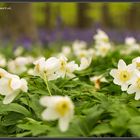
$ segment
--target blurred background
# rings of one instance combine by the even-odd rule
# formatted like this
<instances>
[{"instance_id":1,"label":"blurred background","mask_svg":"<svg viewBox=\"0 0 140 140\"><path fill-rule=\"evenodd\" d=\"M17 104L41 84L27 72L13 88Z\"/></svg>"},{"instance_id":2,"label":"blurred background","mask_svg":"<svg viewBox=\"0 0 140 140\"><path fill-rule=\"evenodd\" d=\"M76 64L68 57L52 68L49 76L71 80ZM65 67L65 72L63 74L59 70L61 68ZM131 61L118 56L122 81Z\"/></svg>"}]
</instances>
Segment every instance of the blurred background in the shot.
<instances>
[{"instance_id":1,"label":"blurred background","mask_svg":"<svg viewBox=\"0 0 140 140\"><path fill-rule=\"evenodd\" d=\"M77 39L84 40L89 42L93 41L93 36L96 32L96 29L100 28L108 34L112 41L119 43L123 42L125 37L130 36L134 36L139 42L140 38L140 3L97 3L48 3L42 2L44 3L40 3L34 2L36 3L0 3L0 42L5 43L13 42L18 45L22 44L26 47L30 46L30 44L38 44L45 45L51 42L60 41L73 41Z\"/></svg>"}]
</instances>

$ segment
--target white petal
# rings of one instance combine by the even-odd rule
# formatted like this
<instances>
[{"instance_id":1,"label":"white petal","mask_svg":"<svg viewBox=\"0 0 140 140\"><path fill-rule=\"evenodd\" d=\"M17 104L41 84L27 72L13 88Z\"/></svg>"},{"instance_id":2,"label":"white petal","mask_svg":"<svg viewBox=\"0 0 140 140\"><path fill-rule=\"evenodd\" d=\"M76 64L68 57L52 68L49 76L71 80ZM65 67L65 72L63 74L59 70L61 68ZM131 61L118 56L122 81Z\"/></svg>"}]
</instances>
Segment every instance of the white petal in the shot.
<instances>
[{"instance_id":1,"label":"white petal","mask_svg":"<svg viewBox=\"0 0 140 140\"><path fill-rule=\"evenodd\" d=\"M27 82L25 79L21 79L22 84L21 82L22 86L21 87L22 91L27 92L28 89Z\"/></svg>"},{"instance_id":2,"label":"white petal","mask_svg":"<svg viewBox=\"0 0 140 140\"><path fill-rule=\"evenodd\" d=\"M0 69L0 76L2 77L8 74L8 72L1 68Z\"/></svg>"},{"instance_id":3,"label":"white petal","mask_svg":"<svg viewBox=\"0 0 140 140\"><path fill-rule=\"evenodd\" d=\"M136 87L134 85L130 85L132 86L129 86L128 90L127 88L127 93L130 94L132 94L136 92Z\"/></svg>"},{"instance_id":4,"label":"white petal","mask_svg":"<svg viewBox=\"0 0 140 140\"><path fill-rule=\"evenodd\" d=\"M58 73L54 74L51 74L47 76L48 81L53 80L59 79L58 78L62 75L58 75L60 74Z\"/></svg>"},{"instance_id":5,"label":"white petal","mask_svg":"<svg viewBox=\"0 0 140 140\"><path fill-rule=\"evenodd\" d=\"M59 96L51 96L53 97L49 96L45 96L40 99L40 104L43 106L50 107L54 107L57 101L58 101L63 97Z\"/></svg>"},{"instance_id":6,"label":"white petal","mask_svg":"<svg viewBox=\"0 0 140 140\"><path fill-rule=\"evenodd\" d=\"M128 87L128 84L123 84L121 87L122 92L123 91L126 91Z\"/></svg>"},{"instance_id":7,"label":"white petal","mask_svg":"<svg viewBox=\"0 0 140 140\"><path fill-rule=\"evenodd\" d=\"M126 64L121 58L118 63L118 69L122 69L126 68Z\"/></svg>"},{"instance_id":8,"label":"white petal","mask_svg":"<svg viewBox=\"0 0 140 140\"><path fill-rule=\"evenodd\" d=\"M139 100L140 98L140 92L137 92L135 96L135 100Z\"/></svg>"},{"instance_id":9,"label":"white petal","mask_svg":"<svg viewBox=\"0 0 140 140\"><path fill-rule=\"evenodd\" d=\"M35 65L40 63L41 62L45 62L45 57L42 57L40 58L33 63L34 65L35 63Z\"/></svg>"},{"instance_id":10,"label":"white petal","mask_svg":"<svg viewBox=\"0 0 140 140\"><path fill-rule=\"evenodd\" d=\"M44 110L42 114L42 118L45 120L51 121L52 120L56 120L58 117L58 115L56 111L52 108L48 108Z\"/></svg>"},{"instance_id":11,"label":"white petal","mask_svg":"<svg viewBox=\"0 0 140 140\"><path fill-rule=\"evenodd\" d=\"M110 75L114 77L116 77L118 70L117 69L113 69L110 71Z\"/></svg>"},{"instance_id":12,"label":"white petal","mask_svg":"<svg viewBox=\"0 0 140 140\"><path fill-rule=\"evenodd\" d=\"M63 132L67 131L67 130L69 126L70 119L68 115L67 117L60 118L59 120L59 124L58 124L61 131Z\"/></svg>"},{"instance_id":13,"label":"white petal","mask_svg":"<svg viewBox=\"0 0 140 140\"><path fill-rule=\"evenodd\" d=\"M50 73L52 73L58 69L59 67L59 60L58 59L54 57L50 57L50 58L46 60L45 67L46 69L50 71Z\"/></svg>"},{"instance_id":14,"label":"white petal","mask_svg":"<svg viewBox=\"0 0 140 140\"><path fill-rule=\"evenodd\" d=\"M140 77L140 71L136 69L134 71L136 77Z\"/></svg>"},{"instance_id":15,"label":"white petal","mask_svg":"<svg viewBox=\"0 0 140 140\"><path fill-rule=\"evenodd\" d=\"M16 92L9 94L6 96L5 97L3 101L3 104L8 104L12 102L18 94L20 92Z\"/></svg>"},{"instance_id":16,"label":"white petal","mask_svg":"<svg viewBox=\"0 0 140 140\"><path fill-rule=\"evenodd\" d=\"M72 78L77 77L72 73L66 73L66 75L68 78Z\"/></svg>"},{"instance_id":17,"label":"white petal","mask_svg":"<svg viewBox=\"0 0 140 140\"><path fill-rule=\"evenodd\" d=\"M3 95L11 94L13 91L10 87L9 89L8 82L9 84L9 78L4 78L4 77L0 79L0 94Z\"/></svg>"},{"instance_id":18,"label":"white petal","mask_svg":"<svg viewBox=\"0 0 140 140\"><path fill-rule=\"evenodd\" d=\"M11 88L15 90L19 89L21 87L21 83L20 79L14 78L12 78L10 84Z\"/></svg>"},{"instance_id":19,"label":"white petal","mask_svg":"<svg viewBox=\"0 0 140 140\"><path fill-rule=\"evenodd\" d=\"M78 64L75 63L75 61L72 61L68 63L67 66L70 70L72 72L78 69Z\"/></svg>"},{"instance_id":20,"label":"white petal","mask_svg":"<svg viewBox=\"0 0 140 140\"><path fill-rule=\"evenodd\" d=\"M136 69L136 65L134 64L129 64L127 67L128 70L131 71L135 70Z\"/></svg>"},{"instance_id":21,"label":"white petal","mask_svg":"<svg viewBox=\"0 0 140 140\"><path fill-rule=\"evenodd\" d=\"M116 78L112 81L116 84L119 85L121 85L121 82L117 79Z\"/></svg>"}]
</instances>

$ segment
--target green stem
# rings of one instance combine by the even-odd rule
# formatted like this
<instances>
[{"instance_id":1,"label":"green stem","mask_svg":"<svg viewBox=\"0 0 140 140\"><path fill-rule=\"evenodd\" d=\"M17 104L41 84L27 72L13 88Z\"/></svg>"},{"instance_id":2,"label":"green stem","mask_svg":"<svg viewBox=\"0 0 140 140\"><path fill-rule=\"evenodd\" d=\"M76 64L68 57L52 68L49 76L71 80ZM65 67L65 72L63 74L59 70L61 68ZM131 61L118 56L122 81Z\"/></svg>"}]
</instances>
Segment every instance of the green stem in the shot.
<instances>
[{"instance_id":1,"label":"green stem","mask_svg":"<svg viewBox=\"0 0 140 140\"><path fill-rule=\"evenodd\" d=\"M48 81L45 74L44 75L44 80L47 87L48 92L50 96L52 96L51 92L49 88Z\"/></svg>"}]
</instances>

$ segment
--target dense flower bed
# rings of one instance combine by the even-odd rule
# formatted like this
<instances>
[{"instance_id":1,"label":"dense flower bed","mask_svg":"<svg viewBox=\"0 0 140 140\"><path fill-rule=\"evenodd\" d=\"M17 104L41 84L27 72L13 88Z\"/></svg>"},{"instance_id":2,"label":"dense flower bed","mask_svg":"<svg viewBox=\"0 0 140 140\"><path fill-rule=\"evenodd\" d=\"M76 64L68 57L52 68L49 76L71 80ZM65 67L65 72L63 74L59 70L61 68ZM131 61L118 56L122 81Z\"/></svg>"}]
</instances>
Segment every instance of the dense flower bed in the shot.
<instances>
[{"instance_id":1,"label":"dense flower bed","mask_svg":"<svg viewBox=\"0 0 140 140\"><path fill-rule=\"evenodd\" d=\"M27 52L21 47L19 47L12 53L8 52L8 50L2 50L0 57L0 107L1 105L0 114L0 136L17 137L31 136L56 137L81 137L104 136L102 137L111 136L111 137L118 136L140 136L140 100L140 50L140 46L133 37L126 38L125 43L123 44L117 45L110 41L110 40L106 33L101 30L97 30L97 34L93 38L93 44L89 44L84 41L77 40L65 46L64 45L59 53L57 49L57 43L55 47L47 48L38 48L34 47L33 51Z\"/></svg>"}]
</instances>

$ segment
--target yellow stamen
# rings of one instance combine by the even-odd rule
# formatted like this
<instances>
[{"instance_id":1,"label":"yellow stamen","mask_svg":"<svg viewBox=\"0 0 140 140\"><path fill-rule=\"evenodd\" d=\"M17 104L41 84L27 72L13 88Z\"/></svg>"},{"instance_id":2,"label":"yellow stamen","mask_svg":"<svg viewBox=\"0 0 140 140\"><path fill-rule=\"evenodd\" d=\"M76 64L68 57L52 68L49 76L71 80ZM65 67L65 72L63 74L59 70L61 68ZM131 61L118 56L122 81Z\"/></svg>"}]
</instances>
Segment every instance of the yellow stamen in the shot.
<instances>
[{"instance_id":1,"label":"yellow stamen","mask_svg":"<svg viewBox=\"0 0 140 140\"><path fill-rule=\"evenodd\" d=\"M100 79L97 79L95 82L95 87L97 90L100 89L100 85L101 83Z\"/></svg>"},{"instance_id":2,"label":"yellow stamen","mask_svg":"<svg viewBox=\"0 0 140 140\"><path fill-rule=\"evenodd\" d=\"M40 65L38 63L36 66L36 71L39 72L40 72Z\"/></svg>"},{"instance_id":3,"label":"yellow stamen","mask_svg":"<svg viewBox=\"0 0 140 140\"><path fill-rule=\"evenodd\" d=\"M4 73L0 73L0 78L2 78L5 74Z\"/></svg>"},{"instance_id":4,"label":"yellow stamen","mask_svg":"<svg viewBox=\"0 0 140 140\"><path fill-rule=\"evenodd\" d=\"M84 54L84 53L80 53L80 58L87 56Z\"/></svg>"},{"instance_id":5,"label":"yellow stamen","mask_svg":"<svg viewBox=\"0 0 140 140\"><path fill-rule=\"evenodd\" d=\"M137 62L136 64L137 68L140 68L140 62Z\"/></svg>"},{"instance_id":6,"label":"yellow stamen","mask_svg":"<svg viewBox=\"0 0 140 140\"><path fill-rule=\"evenodd\" d=\"M12 90L13 90L11 86L12 84L12 80L11 78L8 82L8 87Z\"/></svg>"},{"instance_id":7,"label":"yellow stamen","mask_svg":"<svg viewBox=\"0 0 140 140\"><path fill-rule=\"evenodd\" d=\"M128 71L124 70L119 73L119 77L122 82L124 82L128 81L131 77L131 75Z\"/></svg>"},{"instance_id":8,"label":"yellow stamen","mask_svg":"<svg viewBox=\"0 0 140 140\"><path fill-rule=\"evenodd\" d=\"M55 108L58 113L62 116L63 116L69 111L70 107L70 103L68 102L69 101L64 100L60 101L58 104L57 102L56 108Z\"/></svg>"},{"instance_id":9,"label":"yellow stamen","mask_svg":"<svg viewBox=\"0 0 140 140\"><path fill-rule=\"evenodd\" d=\"M137 87L140 88L140 78L138 78L137 83Z\"/></svg>"},{"instance_id":10,"label":"yellow stamen","mask_svg":"<svg viewBox=\"0 0 140 140\"><path fill-rule=\"evenodd\" d=\"M103 41L105 42L109 42L109 39L108 38L104 38Z\"/></svg>"},{"instance_id":11,"label":"yellow stamen","mask_svg":"<svg viewBox=\"0 0 140 140\"><path fill-rule=\"evenodd\" d=\"M108 51L109 50L105 47L104 47L100 49L102 50L101 51L104 53Z\"/></svg>"},{"instance_id":12,"label":"yellow stamen","mask_svg":"<svg viewBox=\"0 0 140 140\"><path fill-rule=\"evenodd\" d=\"M61 70L65 70L66 68L66 62L65 61L61 61Z\"/></svg>"}]
</instances>

